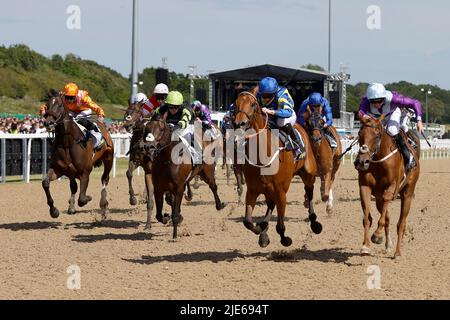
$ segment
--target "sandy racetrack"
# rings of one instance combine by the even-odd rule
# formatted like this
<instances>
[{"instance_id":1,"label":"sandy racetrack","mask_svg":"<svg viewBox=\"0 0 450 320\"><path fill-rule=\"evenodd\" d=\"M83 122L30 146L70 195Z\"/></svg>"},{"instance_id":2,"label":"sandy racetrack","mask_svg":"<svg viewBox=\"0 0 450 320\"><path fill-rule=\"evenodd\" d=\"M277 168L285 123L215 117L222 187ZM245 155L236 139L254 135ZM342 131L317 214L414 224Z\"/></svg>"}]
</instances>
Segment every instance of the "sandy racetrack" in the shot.
<instances>
[{"instance_id":1,"label":"sandy racetrack","mask_svg":"<svg viewBox=\"0 0 450 320\"><path fill-rule=\"evenodd\" d=\"M302 206L303 184L295 179L288 194L287 233L293 240L293 245L286 249L280 243L275 228L276 221L271 221L269 233L271 244L263 250L258 245L258 237L243 227L242 220L244 205L238 205L234 186L227 186L222 170L218 170L219 193L228 206L220 212L215 211L212 194L204 183L194 193L194 199L190 204L183 200L182 212L185 219L179 231L182 235L176 242L171 240L172 228L154 222L151 234L143 230L145 219L145 204L141 203L135 208L128 205L127 179L123 175L111 180L109 187L110 214L108 220L102 223L96 222L100 188L99 178L91 178L88 193L95 199L73 217L66 214L70 192L68 180L56 181L51 187L56 204L62 214L57 220L49 216L44 193L39 182L28 184L16 183L1 185L0 232L1 249L0 270L0 299L7 299L236 299L450 299L450 195L450 160L422 161L422 171L409 217L402 258L395 260L383 253L384 245L372 245L374 256L360 256L359 251L363 239L362 216L358 194L357 171L348 163L340 169L334 190L335 212L328 216L322 203L316 205L316 210L324 229L321 235L314 235L305 221L308 211ZM66 285L68 267L74 264L81 268L81 290L69 290ZM371 265L378 265L381 271L381 290L367 289L367 268ZM397 239L395 227L399 216L399 200L391 206L391 231L394 243ZM143 192L144 184L142 176L135 178L135 191ZM256 216L262 216L266 209L262 203L256 207ZM376 223L379 216L373 203L374 218ZM314 198L319 199L318 183ZM170 210L165 204L165 213Z\"/></svg>"}]
</instances>

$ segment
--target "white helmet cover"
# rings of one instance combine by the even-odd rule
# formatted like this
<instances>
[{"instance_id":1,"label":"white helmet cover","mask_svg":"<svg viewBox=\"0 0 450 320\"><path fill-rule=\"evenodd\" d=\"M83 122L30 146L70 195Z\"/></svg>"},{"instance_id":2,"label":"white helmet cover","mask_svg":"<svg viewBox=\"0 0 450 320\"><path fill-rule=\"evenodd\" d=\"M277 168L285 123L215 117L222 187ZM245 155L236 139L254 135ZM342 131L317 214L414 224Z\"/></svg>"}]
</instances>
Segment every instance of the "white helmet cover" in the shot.
<instances>
[{"instance_id":1,"label":"white helmet cover","mask_svg":"<svg viewBox=\"0 0 450 320\"><path fill-rule=\"evenodd\" d=\"M387 94L386 90L383 84L377 83L371 83L368 87L366 96L368 97L366 98L370 100L375 99L379 99L386 98Z\"/></svg>"},{"instance_id":2,"label":"white helmet cover","mask_svg":"<svg viewBox=\"0 0 450 320\"><path fill-rule=\"evenodd\" d=\"M163 83L160 83L155 86L154 91L155 94L167 94L169 93L169 89L167 85Z\"/></svg>"},{"instance_id":3,"label":"white helmet cover","mask_svg":"<svg viewBox=\"0 0 450 320\"><path fill-rule=\"evenodd\" d=\"M141 103L143 103L147 101L148 100L147 96L143 93L137 93L132 96L130 100L130 104Z\"/></svg>"}]
</instances>

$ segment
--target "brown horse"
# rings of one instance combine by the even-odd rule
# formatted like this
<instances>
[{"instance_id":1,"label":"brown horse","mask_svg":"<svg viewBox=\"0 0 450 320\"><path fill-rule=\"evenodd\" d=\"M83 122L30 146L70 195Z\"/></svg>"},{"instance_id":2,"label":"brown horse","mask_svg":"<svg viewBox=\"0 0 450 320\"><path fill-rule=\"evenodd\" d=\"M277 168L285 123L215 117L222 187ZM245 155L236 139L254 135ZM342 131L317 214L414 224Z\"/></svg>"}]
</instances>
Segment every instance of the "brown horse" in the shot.
<instances>
[{"instance_id":1,"label":"brown horse","mask_svg":"<svg viewBox=\"0 0 450 320\"><path fill-rule=\"evenodd\" d=\"M46 103L47 109L44 115L45 121L44 123L48 131L53 131L55 135L52 147L52 153L49 168L46 177L42 180L42 185L47 197L47 202L49 206L50 215L56 219L59 215L59 210L54 206L54 202L50 193L50 182L55 180L63 175L67 176L70 180L71 197L69 203L68 215L76 213L75 206L75 197L78 187L75 179L80 179L80 192L78 200L78 204L81 208L88 203L93 198L86 194L89 181L89 176L94 166L100 166L103 162L104 168L101 179L102 187L100 205L102 216L105 217L108 205L106 188L109 181L109 174L112 168L114 152L112 140L103 123L97 120L95 121L107 143L98 151L94 152L92 141L90 141L84 145L83 142L85 138L83 133L72 118L69 116L68 111L64 106L62 94L54 92L49 94L49 98Z\"/></svg>"},{"instance_id":2,"label":"brown horse","mask_svg":"<svg viewBox=\"0 0 450 320\"><path fill-rule=\"evenodd\" d=\"M222 169L225 165L226 172L227 184L228 186L232 170L236 179L238 198L238 204L242 203L241 199L243 191L243 186L245 183L245 178L243 172L242 165L237 163L237 159L236 154L237 148L234 134L230 134L234 128L231 123L231 125L224 126L221 131L222 132L223 154L223 164Z\"/></svg>"},{"instance_id":3,"label":"brown horse","mask_svg":"<svg viewBox=\"0 0 450 320\"><path fill-rule=\"evenodd\" d=\"M401 211L397 227L398 240L394 257L401 256L401 244L406 226L406 219L409 212L413 195L420 171L418 155L420 151L414 153L416 158L417 166L407 173L405 171L403 157L392 138L384 129L382 123L384 115L378 119L370 118L364 118L360 113L361 128L359 132L359 141L360 149L355 164L359 177L359 184L361 204L364 215L363 223L364 229L364 240L361 253L370 255L370 245L369 234L372 221L370 210L371 194L376 197L376 206L381 215L376 230L370 240L377 244L381 244L383 240L382 232L384 228L386 238L385 243L386 253L392 249L392 243L389 232L390 221L388 208L390 203L400 194L401 204ZM421 142L416 140L416 145Z\"/></svg>"},{"instance_id":4,"label":"brown horse","mask_svg":"<svg viewBox=\"0 0 450 320\"><path fill-rule=\"evenodd\" d=\"M154 206L153 197L152 170L152 162L144 150L144 142L143 140L145 125L149 118L144 118L143 107L144 103L139 103L130 104L124 115L124 122L123 120L124 127L127 131L132 130L132 137L130 142L129 159L129 165L126 173L128 181L129 191L129 201L131 205L136 205L137 201L132 184L133 173L140 165L144 170L145 177L144 178L146 189L147 219L145 229L151 229L151 212Z\"/></svg>"},{"instance_id":5,"label":"brown horse","mask_svg":"<svg viewBox=\"0 0 450 320\"><path fill-rule=\"evenodd\" d=\"M341 142L334 126L328 127L328 132L332 134L338 147L332 148L326 136L325 127L324 129L325 122L322 116L322 106L312 109L308 107L304 115L307 131L311 140L313 150L318 166L318 174L321 180L321 200L328 203L326 207L327 213L331 213L333 206L333 193L332 188L335 178L336 173L339 169L342 150Z\"/></svg>"},{"instance_id":6,"label":"brown horse","mask_svg":"<svg viewBox=\"0 0 450 320\"><path fill-rule=\"evenodd\" d=\"M206 183L208 184L214 196L216 209L221 210L225 206L221 201L217 192L217 186L215 180L215 163L207 164L204 163L195 165L191 164L190 157L183 150L183 156L179 157L181 142L171 140L172 133L170 128L163 117L156 117L147 123L145 129L144 134L145 148L151 161L153 162L153 171L152 180L154 188L154 194L156 206L156 217L159 222L166 224L171 218L173 225L173 239L177 238L177 227L182 222L183 218L181 214L181 204L184 190L192 179L197 175ZM172 211L172 215L162 214L164 193L168 191L173 197L171 203ZM208 142L203 145L209 145Z\"/></svg>"},{"instance_id":7,"label":"brown horse","mask_svg":"<svg viewBox=\"0 0 450 320\"><path fill-rule=\"evenodd\" d=\"M293 151L287 151L276 136L272 137L272 131L267 128L268 116L263 116L262 111L257 99L258 87L254 87L251 91L240 93L235 103L236 109L235 125L245 131L253 129L256 133L245 136L245 162L243 169L247 184L246 201L246 209L244 223L246 228L259 235L259 243L260 247L266 247L270 242L267 232L271 214L276 205L277 211L277 222L276 229L280 237L282 246L290 246L292 242L291 238L285 236L285 229L284 220L286 205L286 195L292 179L295 174L300 174L305 184L305 188L309 201L309 218L313 232L317 234L322 231L322 226L317 220L312 201L315 178L317 174L317 165L305 130L298 125L294 125L301 135L305 145L306 157L297 161ZM265 195L267 206L266 215L262 221L254 225L252 217L257 198L261 194ZM263 163L259 160L255 162L251 160L253 153L257 153L261 159L260 149L264 155L272 155L270 160ZM266 173L262 170L269 168L270 162L278 165L278 170L269 169ZM276 144L272 149L273 138Z\"/></svg>"}]
</instances>

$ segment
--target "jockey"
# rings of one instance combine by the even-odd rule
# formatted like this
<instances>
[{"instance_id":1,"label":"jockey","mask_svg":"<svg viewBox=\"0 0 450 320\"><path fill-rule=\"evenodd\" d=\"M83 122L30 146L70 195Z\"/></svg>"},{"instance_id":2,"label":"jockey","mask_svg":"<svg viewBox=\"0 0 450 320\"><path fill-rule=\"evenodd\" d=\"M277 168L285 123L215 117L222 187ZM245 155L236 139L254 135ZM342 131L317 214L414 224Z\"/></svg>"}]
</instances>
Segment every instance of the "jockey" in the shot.
<instances>
[{"instance_id":1,"label":"jockey","mask_svg":"<svg viewBox=\"0 0 450 320\"><path fill-rule=\"evenodd\" d=\"M177 91L170 91L167 96L165 103L163 106L157 108L154 113L155 117L157 115L164 117L170 128L173 133L178 130L182 130L179 136L189 141L193 142L194 128L194 118L192 110L189 107L183 106L183 97L181 93ZM194 164L201 163L201 155L198 154L194 148L187 146L194 158Z\"/></svg>"},{"instance_id":2,"label":"jockey","mask_svg":"<svg viewBox=\"0 0 450 320\"><path fill-rule=\"evenodd\" d=\"M421 133L423 133L422 115L422 109L419 101L405 96L403 96L396 92L386 90L382 84L378 83L371 83L368 88L366 97L363 98L360 105L359 112L365 117L373 116L378 117L384 114L385 118L384 122L387 127L387 132L395 141L405 159L406 165L406 170L413 168L417 164L406 143L399 132L400 127L405 133L408 131L406 112L402 112L402 110L414 110L417 121L417 130Z\"/></svg>"},{"instance_id":3,"label":"jockey","mask_svg":"<svg viewBox=\"0 0 450 320\"><path fill-rule=\"evenodd\" d=\"M231 129L233 128L233 124L232 123L235 112L235 106L233 102L229 107L222 120L221 125L221 129L223 133L224 133L226 129Z\"/></svg>"},{"instance_id":4,"label":"jockey","mask_svg":"<svg viewBox=\"0 0 450 320\"><path fill-rule=\"evenodd\" d=\"M167 85L160 83L155 86L154 91L152 95L149 100L144 93L138 93L132 96L129 101L129 104L143 103L143 112L144 118L150 114L157 108L164 104L164 100L165 100L169 92Z\"/></svg>"},{"instance_id":5,"label":"jockey","mask_svg":"<svg viewBox=\"0 0 450 320\"><path fill-rule=\"evenodd\" d=\"M206 132L205 133L209 135L212 139L213 140L217 139L217 135L213 126L213 122L211 119L211 113L208 107L200 102L199 100L195 100L191 105L191 107L193 111L196 118L201 121L202 125L202 130L203 128Z\"/></svg>"},{"instance_id":6,"label":"jockey","mask_svg":"<svg viewBox=\"0 0 450 320\"><path fill-rule=\"evenodd\" d=\"M279 86L275 78L269 77L262 78L259 83L259 91L257 95L258 101L262 107L262 111L269 114L269 120L272 120L272 124L276 124L276 127L285 132L290 138L287 144L287 150L295 150L298 156L304 156L304 147L296 135L293 126L296 121L296 115L294 111L294 103L287 89L287 88Z\"/></svg>"},{"instance_id":7,"label":"jockey","mask_svg":"<svg viewBox=\"0 0 450 320\"><path fill-rule=\"evenodd\" d=\"M100 150L105 142L99 129L96 124L92 121L91 116L93 110L96 113L100 121L103 121L105 115L103 109L94 102L89 96L87 91L83 90L79 90L78 86L74 83L67 83L64 88L64 105L69 111L69 115L78 123L85 127L87 129L86 140L83 142L87 142L92 135L95 138L94 151ZM41 115L45 113L45 104L40 110Z\"/></svg>"},{"instance_id":8,"label":"jockey","mask_svg":"<svg viewBox=\"0 0 450 320\"><path fill-rule=\"evenodd\" d=\"M326 121L323 127L325 133L329 139L328 139L332 148L337 148L337 144L333 135L328 129L332 124L332 110L328 100L319 93L318 92L314 92L306 99L303 102L297 113L297 121L301 126L305 127L304 113L307 111L308 106L312 107L313 109L322 106L322 117L324 117Z\"/></svg>"}]
</instances>

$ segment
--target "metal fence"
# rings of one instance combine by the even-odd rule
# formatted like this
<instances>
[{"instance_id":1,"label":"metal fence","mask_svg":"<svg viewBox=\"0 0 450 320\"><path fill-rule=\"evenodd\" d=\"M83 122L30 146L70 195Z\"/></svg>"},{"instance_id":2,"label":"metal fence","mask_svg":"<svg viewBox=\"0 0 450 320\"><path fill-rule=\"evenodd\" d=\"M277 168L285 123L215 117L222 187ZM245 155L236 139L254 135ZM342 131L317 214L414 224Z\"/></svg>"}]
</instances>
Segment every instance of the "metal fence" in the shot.
<instances>
[{"instance_id":1,"label":"metal fence","mask_svg":"<svg viewBox=\"0 0 450 320\"><path fill-rule=\"evenodd\" d=\"M51 153L51 137L47 134L0 134L0 181L5 184L7 176L14 176L28 183L31 175L41 174L43 177L47 172L48 164ZM425 140L421 140L421 160L450 158L450 139L435 139L431 142L431 149L428 145ZM127 152L129 151L131 134L111 134L114 145L115 152L112 172L112 176L116 177L116 162L118 158L128 158ZM358 152L360 146L356 143L343 159L344 164L348 157L352 163ZM352 143L352 140L342 139L343 151Z\"/></svg>"}]
</instances>

